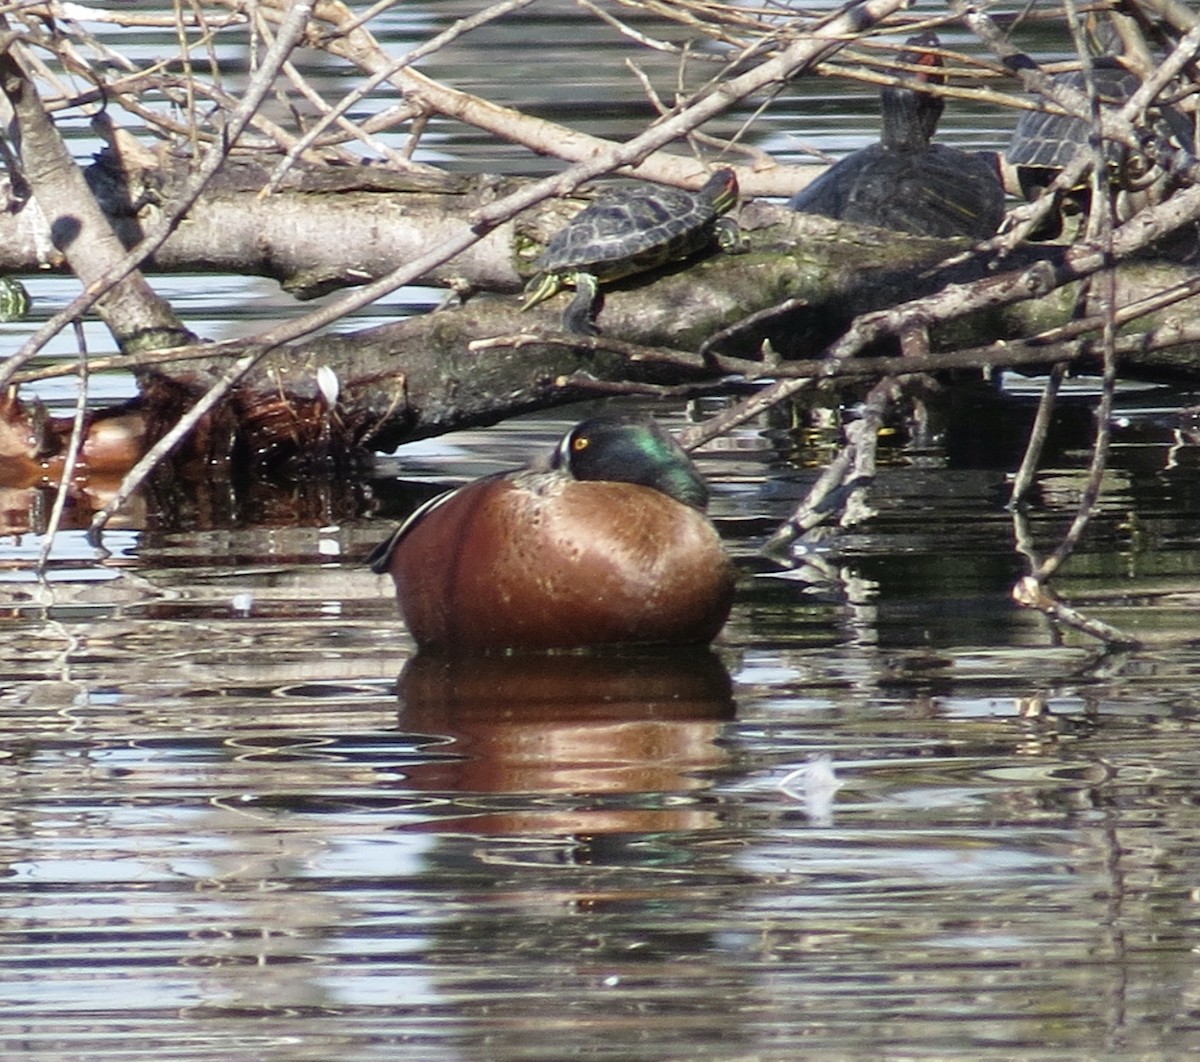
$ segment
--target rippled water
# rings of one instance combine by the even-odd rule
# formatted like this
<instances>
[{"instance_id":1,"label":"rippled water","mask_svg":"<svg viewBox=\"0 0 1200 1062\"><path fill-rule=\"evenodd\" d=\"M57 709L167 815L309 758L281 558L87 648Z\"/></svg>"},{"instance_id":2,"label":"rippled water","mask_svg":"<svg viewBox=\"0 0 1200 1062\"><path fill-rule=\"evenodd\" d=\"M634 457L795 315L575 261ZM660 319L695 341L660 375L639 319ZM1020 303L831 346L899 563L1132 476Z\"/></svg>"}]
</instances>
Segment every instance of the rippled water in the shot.
<instances>
[{"instance_id":1,"label":"rippled water","mask_svg":"<svg viewBox=\"0 0 1200 1062\"><path fill-rule=\"evenodd\" d=\"M1151 649L1108 659L1006 603L1012 573L999 470L901 448L880 477L877 529L833 563L824 589L774 576L752 551L810 473L747 430L702 461L716 488L716 517L747 574L732 622L713 652L488 660L457 668L414 657L385 584L357 562L390 522L353 516L328 527L168 529L111 537L112 559L100 565L68 534L54 580L42 587L11 570L2 583L4 846L1 1038L10 1052L93 1058L729 1059L803 1057L1178 1057L1198 1048L1196 740L1195 535L1179 535L1198 451L1174 443L1142 413L1113 461L1115 487L1090 549L1062 592L1094 596L1103 615L1147 634ZM545 417L423 446L403 465L414 489L542 447L567 420ZM1068 459L1042 477L1045 527L1053 525L1079 476ZM1139 512L1140 545L1120 529Z\"/></svg>"},{"instance_id":2,"label":"rippled water","mask_svg":"<svg viewBox=\"0 0 1200 1062\"><path fill-rule=\"evenodd\" d=\"M1185 1058L1200 1051L1197 752L1200 453L1193 423L1175 412L1195 396L1131 389L1123 398L1105 496L1086 543L1055 587L1076 604L1145 638L1147 649L1113 656L1012 606L1007 591L1021 571L1005 491L1034 402L1027 384L1007 389L943 411L934 440L918 446L901 433L882 456L872 525L788 578L755 552L830 455L823 439L786 432L787 422L754 423L702 455L720 529L745 574L731 623L711 652L557 656L448 665L414 656L389 588L360 562L400 515L439 486L517 463L548 446L579 409L409 447L354 483L296 482L173 494L134 509L96 552L77 531L59 535L45 582L31 573L42 544L24 500L5 495L0 558L0 970L0 1039L6 1056L84 1059L745 1060L807 1058ZM1028 518L1038 546L1050 549L1071 515L1082 485L1092 403L1085 387L1064 404ZM161 289L209 334L246 325L218 314L236 295L243 316L270 316L281 304L273 289L205 283ZM396 8L397 34L427 32L417 15L463 14L453 5ZM67 282L39 279L43 315L69 294ZM503 65L481 48L471 69L485 84ZM97 381L96 401L120 397L121 381ZM580 28L566 16L554 32L571 40ZM71 396L47 384L51 405ZM656 409L675 428L683 413Z\"/></svg>"}]
</instances>

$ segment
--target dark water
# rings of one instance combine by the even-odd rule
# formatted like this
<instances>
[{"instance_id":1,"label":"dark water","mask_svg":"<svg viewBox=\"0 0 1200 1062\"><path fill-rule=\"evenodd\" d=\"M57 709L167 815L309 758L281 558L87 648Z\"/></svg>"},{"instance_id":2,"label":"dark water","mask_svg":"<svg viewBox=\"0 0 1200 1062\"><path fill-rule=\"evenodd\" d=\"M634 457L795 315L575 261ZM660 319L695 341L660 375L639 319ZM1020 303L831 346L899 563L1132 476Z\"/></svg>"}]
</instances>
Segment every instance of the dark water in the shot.
<instances>
[{"instance_id":1,"label":"dark water","mask_svg":"<svg viewBox=\"0 0 1200 1062\"><path fill-rule=\"evenodd\" d=\"M789 578L756 552L830 455L826 437L789 430L788 413L744 428L702 454L718 524L744 575L732 621L711 652L486 660L456 668L414 656L387 585L360 562L403 512L439 486L517 463L544 448L582 411L568 410L408 448L351 484L311 480L166 493L173 505L142 504L105 535L105 556L72 530L57 537L45 582L31 572L43 542L29 496L5 494L0 559L0 905L0 1040L6 1056L76 1059L761 1060L801 1058L1188 1058L1200 1050L1197 773L1200 436L1180 410L1194 396L1130 388L1122 399L1105 495L1087 540L1055 588L1077 605L1144 638L1148 648L1115 656L1010 604L1008 589L1023 570L1004 502L1034 400L1029 384L936 410L934 436L918 443L903 427L883 447L873 523ZM1084 383L1063 405L1028 515L1035 544L1051 549L1071 516L1084 480L1093 398ZM211 334L283 311L270 286L172 281L161 289ZM467 4L398 6L397 26L464 13ZM578 35L578 9L556 7L546 31ZM714 409L653 407L672 428ZM44 314L70 293L66 281L41 281ZM97 382L97 405L128 388L120 378ZM70 390L47 385L47 401L68 405ZM27 326L2 326L5 350Z\"/></svg>"}]
</instances>

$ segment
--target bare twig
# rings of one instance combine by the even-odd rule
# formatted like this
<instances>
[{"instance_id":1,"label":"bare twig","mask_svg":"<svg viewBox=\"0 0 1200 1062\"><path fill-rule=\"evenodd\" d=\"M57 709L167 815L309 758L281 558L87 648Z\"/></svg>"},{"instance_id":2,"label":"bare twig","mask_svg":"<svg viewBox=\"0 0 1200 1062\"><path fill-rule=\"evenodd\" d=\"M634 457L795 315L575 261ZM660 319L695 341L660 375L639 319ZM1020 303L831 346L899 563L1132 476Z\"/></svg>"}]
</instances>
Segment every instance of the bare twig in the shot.
<instances>
[{"instance_id":1,"label":"bare twig","mask_svg":"<svg viewBox=\"0 0 1200 1062\"><path fill-rule=\"evenodd\" d=\"M226 142L222 150L213 149L189 177L155 227L137 246L105 270L79 295L53 316L26 341L18 351L7 359L0 370L0 390L4 389L18 368L31 358L70 321L83 313L115 283L136 269L163 244L185 215L224 160L228 151L246 126L262 101L280 67L304 30L313 0L295 0L277 37L263 63L248 84L241 105L231 117L226 129Z\"/></svg>"},{"instance_id":2,"label":"bare twig","mask_svg":"<svg viewBox=\"0 0 1200 1062\"><path fill-rule=\"evenodd\" d=\"M1056 399L1067 371L1066 362L1057 362L1052 369L1043 385L1038 407L1027 441L1021 464L1016 472L1010 494L1010 504L1016 506L1024 499L1033 483L1045 441L1048 435Z\"/></svg>"},{"instance_id":3,"label":"bare twig","mask_svg":"<svg viewBox=\"0 0 1200 1062\"><path fill-rule=\"evenodd\" d=\"M83 441L88 392L87 351L82 328L76 327L79 342L79 359L80 378L72 424L72 428L58 485L44 535L35 570L43 578L69 496Z\"/></svg>"},{"instance_id":4,"label":"bare twig","mask_svg":"<svg viewBox=\"0 0 1200 1062\"><path fill-rule=\"evenodd\" d=\"M1057 622L1095 638L1114 648L1133 648L1142 645L1141 641L1134 636L1093 617L1089 617L1061 601L1047 589L1045 585L1031 576L1027 576L1018 581L1012 592L1013 601L1024 607L1038 610Z\"/></svg>"},{"instance_id":5,"label":"bare twig","mask_svg":"<svg viewBox=\"0 0 1200 1062\"><path fill-rule=\"evenodd\" d=\"M895 379L886 376L873 387L859 408L857 419L845 427L846 442L835 459L830 462L793 513L772 535L763 546L761 552L787 565L794 563L790 548L797 538L837 514L842 528L856 526L875 514L866 501L866 491L874 480L878 435L888 408L900 396L900 387Z\"/></svg>"}]
</instances>

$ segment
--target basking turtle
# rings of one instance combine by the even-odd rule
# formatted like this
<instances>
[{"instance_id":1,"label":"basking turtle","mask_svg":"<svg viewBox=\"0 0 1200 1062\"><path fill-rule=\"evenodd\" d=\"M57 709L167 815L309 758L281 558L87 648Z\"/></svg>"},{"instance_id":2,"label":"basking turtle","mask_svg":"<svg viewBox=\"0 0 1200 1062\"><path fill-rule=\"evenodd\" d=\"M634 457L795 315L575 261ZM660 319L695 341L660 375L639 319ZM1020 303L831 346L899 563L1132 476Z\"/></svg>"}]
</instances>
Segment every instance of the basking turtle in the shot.
<instances>
[{"instance_id":1,"label":"basking turtle","mask_svg":"<svg viewBox=\"0 0 1200 1062\"><path fill-rule=\"evenodd\" d=\"M1088 143L1091 132L1090 122L1078 117L1039 111L1024 111L1018 121L1005 155L1016 169L1022 193L1030 201L1040 193L1072 159L1078 149ZM1092 78L1100 103L1107 106L1118 106L1126 101L1140 85L1138 77L1123 66L1114 56L1094 58L1092 66ZM1104 156L1115 176L1125 166L1126 152L1122 145L1105 140L1103 148ZM1086 94L1087 86L1082 70L1055 75L1054 82Z\"/></svg>"},{"instance_id":2,"label":"basking turtle","mask_svg":"<svg viewBox=\"0 0 1200 1062\"><path fill-rule=\"evenodd\" d=\"M1005 155L1015 171L1022 194L1032 201L1051 183L1082 147L1086 147L1092 134L1091 122L1079 117L1038 111L1021 115ZM1143 207L1164 201L1178 185L1168 172L1139 153L1129 151L1124 145L1106 140L1101 145L1117 219L1124 222ZM1092 59L1092 80L1100 104L1108 108L1119 108L1140 86L1141 80L1114 55L1103 55ZM1090 207L1091 182L1086 180L1063 194L1060 210L1050 217L1034 237L1043 239L1057 237L1063 229L1063 214L1086 214ZM1149 113L1148 122L1154 134L1185 144L1193 143L1194 129L1190 120L1174 107L1161 105ZM1190 231L1157 243L1158 251L1175 258L1193 253L1196 235ZM1086 80L1082 70L1056 75L1054 82L1087 93Z\"/></svg>"},{"instance_id":3,"label":"basking turtle","mask_svg":"<svg viewBox=\"0 0 1200 1062\"><path fill-rule=\"evenodd\" d=\"M619 189L594 201L555 235L535 265L538 271L526 287L523 311L573 285L578 292L563 314L564 329L579 334L596 334L598 330L592 320L599 285L688 257L717 240L726 251L740 250L740 237L736 222L723 216L737 202L738 188L735 172L728 168L715 171L698 193L646 184Z\"/></svg>"},{"instance_id":4,"label":"basking turtle","mask_svg":"<svg viewBox=\"0 0 1200 1062\"><path fill-rule=\"evenodd\" d=\"M1004 215L1004 192L996 165L987 155L931 143L945 100L910 86L886 86L881 90L882 140L842 159L790 199L789 206L797 211L919 235L943 238L962 236L983 240L995 233ZM925 33L908 40L899 61L923 68L917 80L927 83L940 82L941 57L919 49L935 48L940 44L934 33Z\"/></svg>"}]
</instances>

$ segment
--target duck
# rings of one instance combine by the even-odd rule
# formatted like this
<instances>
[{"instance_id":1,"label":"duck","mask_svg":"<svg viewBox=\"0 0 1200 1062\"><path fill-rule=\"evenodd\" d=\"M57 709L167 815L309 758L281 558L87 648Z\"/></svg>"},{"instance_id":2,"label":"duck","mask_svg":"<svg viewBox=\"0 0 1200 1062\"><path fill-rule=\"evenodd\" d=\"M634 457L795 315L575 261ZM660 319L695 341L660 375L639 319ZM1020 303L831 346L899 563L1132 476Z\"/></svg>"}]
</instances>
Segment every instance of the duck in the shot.
<instances>
[{"instance_id":1,"label":"duck","mask_svg":"<svg viewBox=\"0 0 1200 1062\"><path fill-rule=\"evenodd\" d=\"M419 649L453 653L578 649L598 646L708 644L718 635L731 610L736 580L735 569L706 510L709 494L706 482L686 452L660 424L644 414L610 413L587 419L570 428L550 455L524 468L484 477L435 497L420 507L367 558L373 571L393 578L401 616Z\"/></svg>"}]
</instances>

